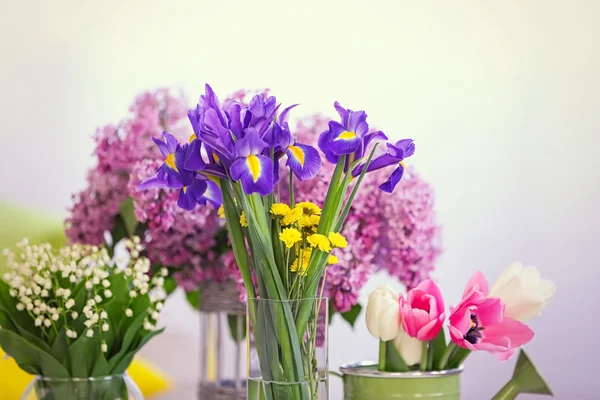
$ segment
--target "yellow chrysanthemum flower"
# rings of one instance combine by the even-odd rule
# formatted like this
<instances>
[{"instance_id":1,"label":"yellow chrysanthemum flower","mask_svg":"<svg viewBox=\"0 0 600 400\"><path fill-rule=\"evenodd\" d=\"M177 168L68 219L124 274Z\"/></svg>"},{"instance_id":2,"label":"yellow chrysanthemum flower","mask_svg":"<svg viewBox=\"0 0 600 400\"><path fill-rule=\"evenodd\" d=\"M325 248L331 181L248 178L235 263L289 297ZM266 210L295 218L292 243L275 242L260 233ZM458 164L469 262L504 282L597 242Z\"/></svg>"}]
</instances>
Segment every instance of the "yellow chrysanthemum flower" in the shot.
<instances>
[{"instance_id":1,"label":"yellow chrysanthemum flower","mask_svg":"<svg viewBox=\"0 0 600 400\"><path fill-rule=\"evenodd\" d=\"M327 264L338 264L339 262L339 260L337 256L333 255L329 255L327 259Z\"/></svg>"},{"instance_id":2,"label":"yellow chrysanthemum flower","mask_svg":"<svg viewBox=\"0 0 600 400\"><path fill-rule=\"evenodd\" d=\"M310 250L306 250L300 254L302 254L301 258L299 254L292 264L290 268L290 271L294 272L298 272L303 276L307 274L307 272L311 255L311 251Z\"/></svg>"},{"instance_id":3,"label":"yellow chrysanthemum flower","mask_svg":"<svg viewBox=\"0 0 600 400\"><path fill-rule=\"evenodd\" d=\"M287 226L292 224L298 222L303 215L303 211L302 208L295 207L287 212L285 216L282 221L282 225Z\"/></svg>"},{"instance_id":4,"label":"yellow chrysanthemum flower","mask_svg":"<svg viewBox=\"0 0 600 400\"><path fill-rule=\"evenodd\" d=\"M246 215L244 211L243 210L240 216L240 223L242 227L248 227L247 219Z\"/></svg>"},{"instance_id":5,"label":"yellow chrysanthemum flower","mask_svg":"<svg viewBox=\"0 0 600 400\"><path fill-rule=\"evenodd\" d=\"M331 244L328 238L325 236L321 234L315 234L308 236L307 240L310 245L317 248L322 251L325 252L330 252L332 248L331 249Z\"/></svg>"},{"instance_id":6,"label":"yellow chrysanthemum flower","mask_svg":"<svg viewBox=\"0 0 600 400\"><path fill-rule=\"evenodd\" d=\"M334 247L340 248L344 248L348 245L347 241L345 237L339 233L335 232L330 232L329 235L329 239Z\"/></svg>"},{"instance_id":7,"label":"yellow chrysanthemum flower","mask_svg":"<svg viewBox=\"0 0 600 400\"><path fill-rule=\"evenodd\" d=\"M313 215L307 216L309 215L303 215L298 222L300 228L310 228L314 226L318 226L318 225L320 221L320 216L318 215Z\"/></svg>"},{"instance_id":8,"label":"yellow chrysanthemum flower","mask_svg":"<svg viewBox=\"0 0 600 400\"><path fill-rule=\"evenodd\" d=\"M302 240L302 234L297 229L293 228L285 228L280 234L279 236L280 240L284 242L287 248L290 248L294 246L294 244Z\"/></svg>"},{"instance_id":9,"label":"yellow chrysanthemum flower","mask_svg":"<svg viewBox=\"0 0 600 400\"><path fill-rule=\"evenodd\" d=\"M311 215L320 215L321 213L321 208L315 204L311 202L300 202L296 204L296 207L302 208L304 212L304 214Z\"/></svg>"},{"instance_id":10,"label":"yellow chrysanthemum flower","mask_svg":"<svg viewBox=\"0 0 600 400\"><path fill-rule=\"evenodd\" d=\"M225 216L224 207L222 204L218 209L218 215L221 219L225 219Z\"/></svg>"},{"instance_id":11,"label":"yellow chrysanthemum flower","mask_svg":"<svg viewBox=\"0 0 600 400\"><path fill-rule=\"evenodd\" d=\"M276 203L272 205L270 210L271 214L275 215L276 216L285 216L290 210L290 209L289 205L282 203Z\"/></svg>"}]
</instances>

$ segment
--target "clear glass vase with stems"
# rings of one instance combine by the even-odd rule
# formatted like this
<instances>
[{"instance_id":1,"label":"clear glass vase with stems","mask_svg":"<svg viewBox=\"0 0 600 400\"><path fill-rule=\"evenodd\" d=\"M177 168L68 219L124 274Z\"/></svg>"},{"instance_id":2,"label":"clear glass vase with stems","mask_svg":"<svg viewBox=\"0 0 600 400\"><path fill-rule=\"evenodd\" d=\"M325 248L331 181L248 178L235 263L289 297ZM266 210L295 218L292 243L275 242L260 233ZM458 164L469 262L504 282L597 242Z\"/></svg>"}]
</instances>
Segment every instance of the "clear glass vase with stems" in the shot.
<instances>
[{"instance_id":1,"label":"clear glass vase with stems","mask_svg":"<svg viewBox=\"0 0 600 400\"><path fill-rule=\"evenodd\" d=\"M282 301L269 299L247 299L247 348L248 400L328 400L328 299L323 297ZM296 322L296 328L290 336L289 323L284 324L281 317L289 313Z\"/></svg>"},{"instance_id":2,"label":"clear glass vase with stems","mask_svg":"<svg viewBox=\"0 0 600 400\"><path fill-rule=\"evenodd\" d=\"M41 376L36 376L22 395L21 400L143 400L144 398L140 390L132 379L126 374L120 375L83 378L70 377L64 378L53 378Z\"/></svg>"}]
</instances>

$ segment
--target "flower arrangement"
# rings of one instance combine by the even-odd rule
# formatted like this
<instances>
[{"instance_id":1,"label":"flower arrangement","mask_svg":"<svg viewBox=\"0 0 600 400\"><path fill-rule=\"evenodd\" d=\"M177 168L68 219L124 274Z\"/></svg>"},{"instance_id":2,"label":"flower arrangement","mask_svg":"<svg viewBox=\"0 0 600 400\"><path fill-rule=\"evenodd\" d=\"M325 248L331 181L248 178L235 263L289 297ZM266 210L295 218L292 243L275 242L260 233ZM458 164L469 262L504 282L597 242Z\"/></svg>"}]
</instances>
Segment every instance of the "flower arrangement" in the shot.
<instances>
[{"instance_id":1,"label":"flower arrangement","mask_svg":"<svg viewBox=\"0 0 600 400\"><path fill-rule=\"evenodd\" d=\"M149 140L160 136L162 130L168 130L180 138L187 138L191 131L184 122L187 110L186 97L165 88L140 94L129 108L130 115L117 125L108 125L98 129L94 138L96 144L94 153L97 161L95 166L88 174L86 188L72 197L74 202L66 222L66 234L72 243L102 245L107 237L112 247L122 239L134 234L141 237L154 272L164 266L173 271L168 277L186 290L188 300L197 308L198 284L208 281L224 281L237 275L237 266L224 262L223 256L231 251L225 232L214 207L204 207L188 212L178 207L176 193L161 192L157 189L142 192L136 190L138 184L153 174L162 156L160 152ZM170 292L176 286L167 281L167 287Z\"/></svg>"},{"instance_id":2,"label":"flower arrangement","mask_svg":"<svg viewBox=\"0 0 600 400\"><path fill-rule=\"evenodd\" d=\"M386 170L378 170L366 176L352 204L342 231L349 245L338 253L338 263L328 266L324 293L331 301L330 313L339 312L352 326L363 308L358 302L360 290L375 271L385 271L392 277L397 279L409 289L428 278L441 251L440 229L436 222L433 188L420 177L413 167L408 167L393 193L389 194L377 189L378 184L385 180ZM330 178L335 167L322 157L322 167L316 177L308 181L296 182L295 195L299 201L317 200L324 201ZM296 135L299 141L316 146L319 134L327 129L327 119L317 114L301 119L296 128Z\"/></svg>"},{"instance_id":3,"label":"flower arrangement","mask_svg":"<svg viewBox=\"0 0 600 400\"><path fill-rule=\"evenodd\" d=\"M138 351L153 337L163 331L155 327L166 295L163 286L168 270L164 269L149 278L150 260L139 255L142 249L138 236L125 241L126 251L117 259L111 258L106 247L74 244L54 251L49 244L30 245L26 239L19 243L17 253L5 249L9 271L4 274L0 283L0 345L26 372L52 378L78 378L101 377L123 374Z\"/></svg>"},{"instance_id":4,"label":"flower arrangement","mask_svg":"<svg viewBox=\"0 0 600 400\"><path fill-rule=\"evenodd\" d=\"M550 281L541 279L539 272L535 267L514 263L502 275L489 291L487 278L480 272L475 273L468 283L461 301L447 313L444 300L437 284L431 280L424 281L409 291L406 296L398 296L390 287L382 286L370 295L366 313L367 328L374 337L380 340L379 371L404 372L416 369L423 371L438 371L458 368L472 351L488 351L502 361L508 360L519 349L533 338L534 333L526 323L532 318L539 315L555 293L555 285ZM443 327L447 323L451 341L447 345Z\"/></svg>"},{"instance_id":5,"label":"flower arrangement","mask_svg":"<svg viewBox=\"0 0 600 400\"><path fill-rule=\"evenodd\" d=\"M393 171L379 186L384 192L392 192L404 173L403 160L414 153L414 142L409 139L385 144L385 153L374 157L377 143L388 139L381 131L370 131L365 112L346 109L335 103L341 121L329 121L328 128L319 137L318 146L328 162L335 165L323 204L312 202L296 203L294 181L310 181L320 172L321 158L315 147L296 141L287 122L287 116L294 105L281 110L274 96L258 94L247 105L227 100L222 106L210 86L206 85L206 90L197 107L187 113L194 132L187 143L180 143L171 133L163 132L163 141L155 140L165 160L153 176L141 183L140 191L157 187L178 190L178 205L189 210L206 203L206 197L216 198L217 188L223 203L223 212L236 260L249 297L248 314L260 365L260 390L266 399L312 399L318 397L318 385L324 378L315 358L316 336L314 332L320 310L327 263L336 261L331 254L334 247L346 247L347 241L340 233L366 173L394 165ZM281 201L280 172L283 160L289 181L287 192L288 202Z\"/></svg>"}]
</instances>

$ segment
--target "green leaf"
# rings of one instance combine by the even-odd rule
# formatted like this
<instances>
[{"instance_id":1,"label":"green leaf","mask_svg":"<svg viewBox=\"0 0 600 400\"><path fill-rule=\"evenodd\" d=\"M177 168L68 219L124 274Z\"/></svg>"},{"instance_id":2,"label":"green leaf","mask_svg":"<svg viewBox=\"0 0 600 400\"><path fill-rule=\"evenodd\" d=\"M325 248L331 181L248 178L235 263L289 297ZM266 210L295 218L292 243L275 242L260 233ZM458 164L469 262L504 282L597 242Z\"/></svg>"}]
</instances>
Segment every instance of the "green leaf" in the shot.
<instances>
[{"instance_id":1,"label":"green leaf","mask_svg":"<svg viewBox=\"0 0 600 400\"><path fill-rule=\"evenodd\" d=\"M127 230L127 228L125 222L121 216L120 214L119 214L115 216L114 221L114 226L111 232L111 233L114 245L122 239L129 236Z\"/></svg>"},{"instance_id":2,"label":"green leaf","mask_svg":"<svg viewBox=\"0 0 600 400\"><path fill-rule=\"evenodd\" d=\"M148 332L144 335L139 343L120 360L110 372L112 374L120 374L124 373L131 363L135 355L151 338L163 332L165 328Z\"/></svg>"},{"instance_id":3,"label":"green leaf","mask_svg":"<svg viewBox=\"0 0 600 400\"><path fill-rule=\"evenodd\" d=\"M72 377L89 377L95 364L95 361L99 355L100 351L100 334L98 329L94 329L94 336L90 338L83 334L75 340L75 342L71 344L68 350L70 361Z\"/></svg>"},{"instance_id":4,"label":"green leaf","mask_svg":"<svg viewBox=\"0 0 600 400\"><path fill-rule=\"evenodd\" d=\"M35 374L41 374L45 376L58 377L69 377L68 371L56 359L46 352L25 339L21 336L11 331L0 329L0 345L9 356L13 357L19 366L27 372Z\"/></svg>"},{"instance_id":5,"label":"green leaf","mask_svg":"<svg viewBox=\"0 0 600 400\"><path fill-rule=\"evenodd\" d=\"M200 304L200 297L199 288L198 290L190 291L186 292L186 298L188 302L195 310L199 310Z\"/></svg>"},{"instance_id":6,"label":"green leaf","mask_svg":"<svg viewBox=\"0 0 600 400\"><path fill-rule=\"evenodd\" d=\"M144 321L147 315L148 311L146 306L145 310L137 315L131 316L132 322L127 326L125 334L122 341L120 350L113 356L108 360L109 369L112 373L117 365L121 360L127 353L136 336L140 331ZM132 305L132 311L133 309L133 303Z\"/></svg>"},{"instance_id":7,"label":"green leaf","mask_svg":"<svg viewBox=\"0 0 600 400\"><path fill-rule=\"evenodd\" d=\"M135 216L134 212L135 208L134 203L132 198L127 198L120 204L119 208L121 217L124 223L125 228L128 236L134 236L138 222Z\"/></svg>"},{"instance_id":8,"label":"green leaf","mask_svg":"<svg viewBox=\"0 0 600 400\"><path fill-rule=\"evenodd\" d=\"M397 350L394 345L393 340L391 340L386 342L386 363L385 370L388 372L407 372L409 369L405 362Z\"/></svg>"},{"instance_id":9,"label":"green leaf","mask_svg":"<svg viewBox=\"0 0 600 400\"><path fill-rule=\"evenodd\" d=\"M465 360L470 354L471 352L472 351L461 347L458 347L457 349L452 355L449 360L447 364L446 369L451 369L458 368Z\"/></svg>"},{"instance_id":10,"label":"green leaf","mask_svg":"<svg viewBox=\"0 0 600 400\"><path fill-rule=\"evenodd\" d=\"M246 332L246 319L245 315L228 314L228 322L230 333L232 338L236 343L241 341L245 338ZM238 335L238 323L241 325L239 338Z\"/></svg>"},{"instance_id":11,"label":"green leaf","mask_svg":"<svg viewBox=\"0 0 600 400\"><path fill-rule=\"evenodd\" d=\"M350 325L353 328L356 321L362 310L362 306L358 303L354 305L353 305L351 309L349 311L340 314Z\"/></svg>"},{"instance_id":12,"label":"green leaf","mask_svg":"<svg viewBox=\"0 0 600 400\"><path fill-rule=\"evenodd\" d=\"M34 325L34 321L28 313L27 311L19 311L16 309L17 299L10 296L9 292L10 288L4 281L0 279L0 308L3 308L5 312L9 315L12 320L19 328L24 329L34 334L39 337L41 337L41 330Z\"/></svg>"},{"instance_id":13,"label":"green leaf","mask_svg":"<svg viewBox=\"0 0 600 400\"><path fill-rule=\"evenodd\" d=\"M100 352L100 353L96 359L96 360L92 369L91 376L97 377L100 376L108 376L110 372L107 360L106 359L104 353Z\"/></svg>"},{"instance_id":14,"label":"green leaf","mask_svg":"<svg viewBox=\"0 0 600 400\"><path fill-rule=\"evenodd\" d=\"M52 345L50 354L56 359L68 370L71 368L69 362L70 361L68 355L69 345L68 340L66 334L66 328L63 327L59 332L54 341Z\"/></svg>"},{"instance_id":15,"label":"green leaf","mask_svg":"<svg viewBox=\"0 0 600 400\"><path fill-rule=\"evenodd\" d=\"M167 276L165 279L164 284L164 288L168 296L169 295L177 288L177 283L173 277L171 276Z\"/></svg>"},{"instance_id":16,"label":"green leaf","mask_svg":"<svg viewBox=\"0 0 600 400\"><path fill-rule=\"evenodd\" d=\"M441 329L439 333L429 344L429 353L433 353L432 358L432 362L431 367L427 370L437 370L440 362L446 349L446 341L444 329Z\"/></svg>"},{"instance_id":17,"label":"green leaf","mask_svg":"<svg viewBox=\"0 0 600 400\"><path fill-rule=\"evenodd\" d=\"M19 331L17 327L13 322L11 317L9 313L2 308L0 306L0 328L1 328L12 331L18 334L20 332Z\"/></svg>"},{"instance_id":18,"label":"green leaf","mask_svg":"<svg viewBox=\"0 0 600 400\"><path fill-rule=\"evenodd\" d=\"M40 328L32 328L35 330L30 331L20 326L17 321L16 321L9 315L11 319L13 325L17 330L14 332L23 337L34 345L49 353L51 349L49 345L35 333L40 332ZM5 312L7 310L2 310Z\"/></svg>"}]
</instances>

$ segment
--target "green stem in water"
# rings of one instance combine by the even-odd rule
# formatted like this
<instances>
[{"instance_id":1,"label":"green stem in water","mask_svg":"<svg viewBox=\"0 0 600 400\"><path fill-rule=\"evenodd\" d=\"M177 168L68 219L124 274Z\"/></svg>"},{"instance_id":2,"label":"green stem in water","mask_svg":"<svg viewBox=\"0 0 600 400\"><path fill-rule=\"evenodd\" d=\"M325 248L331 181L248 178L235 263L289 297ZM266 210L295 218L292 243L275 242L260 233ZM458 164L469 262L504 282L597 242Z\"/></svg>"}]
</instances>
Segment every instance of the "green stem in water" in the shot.
<instances>
[{"instance_id":1,"label":"green stem in water","mask_svg":"<svg viewBox=\"0 0 600 400\"><path fill-rule=\"evenodd\" d=\"M383 372L384 370L385 372L386 358L386 342L380 340L379 347L379 359L378 370Z\"/></svg>"},{"instance_id":2,"label":"green stem in water","mask_svg":"<svg viewBox=\"0 0 600 400\"><path fill-rule=\"evenodd\" d=\"M427 370L428 350L428 341L424 341L421 343L422 347L422 351L420 365L420 371L425 371Z\"/></svg>"}]
</instances>

